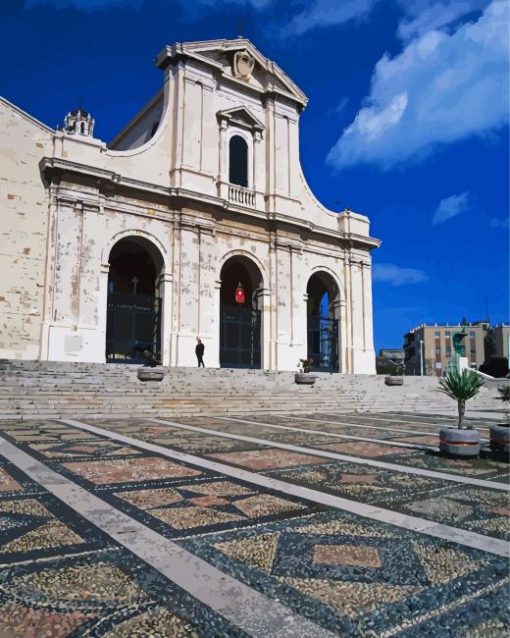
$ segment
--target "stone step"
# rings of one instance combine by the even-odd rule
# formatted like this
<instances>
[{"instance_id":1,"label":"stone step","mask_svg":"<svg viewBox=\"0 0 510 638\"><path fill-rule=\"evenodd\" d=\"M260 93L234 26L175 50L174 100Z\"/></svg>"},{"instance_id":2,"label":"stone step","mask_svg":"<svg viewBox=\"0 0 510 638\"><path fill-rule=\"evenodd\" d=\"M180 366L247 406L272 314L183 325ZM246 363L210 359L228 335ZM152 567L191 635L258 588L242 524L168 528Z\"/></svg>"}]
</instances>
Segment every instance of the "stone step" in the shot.
<instances>
[{"instance_id":1,"label":"stone step","mask_svg":"<svg viewBox=\"0 0 510 638\"><path fill-rule=\"evenodd\" d=\"M214 415L225 414L253 414L294 412L309 413L328 411L342 413L358 411L416 411L427 412L441 410L450 414L455 406L449 398L437 392L437 379L428 377L406 377L404 385L388 388L384 383L384 377L372 375L319 374L315 386L296 386L293 372L276 372L245 370L180 368L167 368L165 379L160 383L143 383L138 380L136 374L139 366L124 366L112 364L78 364L47 362L8 362L0 360L0 417L37 418L67 416L93 417L97 415L134 416L184 416L192 414ZM484 409L502 408L495 399L497 385L489 384L469 406Z\"/></svg>"}]
</instances>

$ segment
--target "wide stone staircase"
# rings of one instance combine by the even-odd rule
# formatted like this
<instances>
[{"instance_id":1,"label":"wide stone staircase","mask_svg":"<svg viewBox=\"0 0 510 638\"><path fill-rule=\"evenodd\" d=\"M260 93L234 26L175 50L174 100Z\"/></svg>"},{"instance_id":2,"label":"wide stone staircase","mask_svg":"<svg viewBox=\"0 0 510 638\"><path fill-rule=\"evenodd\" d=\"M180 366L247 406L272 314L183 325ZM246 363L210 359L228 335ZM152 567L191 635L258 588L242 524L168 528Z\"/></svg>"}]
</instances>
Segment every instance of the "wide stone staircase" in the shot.
<instances>
[{"instance_id":1,"label":"wide stone staircase","mask_svg":"<svg viewBox=\"0 0 510 638\"><path fill-rule=\"evenodd\" d=\"M438 390L438 380L431 377L406 377L404 386L385 386L384 376L319 373L317 383L311 387L294 383L294 373L255 370L167 368L163 382L142 382L137 379L137 366L109 364L15 361L0 360L0 418L31 419L35 418L160 416L171 417L198 415L331 412L402 411L455 414L456 404ZM468 403L468 413L502 411L502 404L497 399L497 387L508 380L487 381L477 398Z\"/></svg>"}]
</instances>

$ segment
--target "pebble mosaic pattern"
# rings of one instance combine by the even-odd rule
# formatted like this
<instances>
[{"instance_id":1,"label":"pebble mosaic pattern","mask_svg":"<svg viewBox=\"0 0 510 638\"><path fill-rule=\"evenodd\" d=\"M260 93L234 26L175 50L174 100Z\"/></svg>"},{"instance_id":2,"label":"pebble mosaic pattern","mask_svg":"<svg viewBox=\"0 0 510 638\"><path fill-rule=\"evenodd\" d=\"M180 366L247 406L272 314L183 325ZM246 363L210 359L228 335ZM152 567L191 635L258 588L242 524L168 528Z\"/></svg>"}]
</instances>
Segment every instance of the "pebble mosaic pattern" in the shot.
<instances>
[{"instance_id":1,"label":"pebble mosaic pattern","mask_svg":"<svg viewBox=\"0 0 510 638\"><path fill-rule=\"evenodd\" d=\"M0 422L0 434L32 456L120 510L237 579L337 635L353 637L453 638L460 636L494 638L510 634L508 595L510 590L509 563L501 557L314 504L110 440L56 421ZM0 456L0 612L3 616L0 638L79 637L83 636L243 638L247 635L97 530ZM435 419L397 415L394 423L352 415L352 421L365 427L316 423L303 418L267 417L260 421L310 429L312 433L293 432L231 421L200 418L176 419L179 423L268 440L260 445L137 419L100 420L89 423L159 445L318 490L509 541L510 500L502 492L274 448L270 441L334 451L364 459L373 459L506 482L510 467L487 457L474 461L446 459L417 448L398 448L392 440L427 445L437 440ZM320 436L320 430L388 441L388 445ZM336 420L335 415L323 415L323 419Z\"/></svg>"},{"instance_id":2,"label":"pebble mosaic pattern","mask_svg":"<svg viewBox=\"0 0 510 638\"><path fill-rule=\"evenodd\" d=\"M119 546L0 456L0 637L5 638L55 638L160 636L180 638L201 638L232 636L245 638L245 634L176 587L162 576Z\"/></svg>"},{"instance_id":3,"label":"pebble mosaic pattern","mask_svg":"<svg viewBox=\"0 0 510 638\"><path fill-rule=\"evenodd\" d=\"M167 538L172 538L224 529L239 528L264 520L300 515L305 512L321 510L319 506L232 480L225 481L213 473L179 462L142 452L131 447L110 442L90 434L90 440L75 443L70 438L73 433L84 434L79 430L67 425L48 423L32 429L23 425L21 441L18 430L5 430L6 437L39 460L91 492L96 494L119 510L154 529ZM44 444L52 447L42 450L36 441L39 431L46 437L55 436L57 429L59 434L68 437L63 451L60 444ZM145 427L144 434L152 443L152 437L161 437L168 429L141 423L138 427ZM132 423L127 429L134 434Z\"/></svg>"},{"instance_id":4,"label":"pebble mosaic pattern","mask_svg":"<svg viewBox=\"0 0 510 638\"><path fill-rule=\"evenodd\" d=\"M466 609L473 608L473 612L456 614L450 621L448 636L463 636L473 629L473 616L480 626L489 621L509 630L510 625L504 596L508 586L508 561L402 530L380 523L369 523L360 517L330 512L312 515L285 523L281 522L263 525L237 533L228 532L182 541L185 546L224 571L258 589L279 599L285 599L287 605L342 636L362 636L407 635L403 630L426 626L430 617L434 618L457 604ZM485 607L477 605L477 598L489 585L496 594L495 604Z\"/></svg>"},{"instance_id":5,"label":"pebble mosaic pattern","mask_svg":"<svg viewBox=\"0 0 510 638\"><path fill-rule=\"evenodd\" d=\"M486 494L490 490L446 483L441 480L356 464L345 461L335 461L280 449L271 449L240 441L240 449L236 451L208 452L200 455L295 484L434 521L510 541L508 513L509 497L504 493L492 494L491 505L481 506L478 500L478 493ZM467 468L476 477L487 478L487 467L496 468L498 478L508 471L508 465L488 459L475 461L486 466L484 470L473 471L473 461L462 459L450 459L428 454L422 450L394 448L364 441L360 442L331 443L331 438L318 435L274 430L266 427L225 420L198 418L179 419L178 422L232 434L267 437L268 433L276 440L285 437L287 443L355 455L359 458L376 459L404 465L403 458L412 459L406 464L427 468L454 474L463 474ZM130 435L153 442L152 436L157 435L165 447L186 451L186 441L189 436L193 450L198 437L208 440L216 438L218 447L231 440L187 430L183 430L161 423L156 424L140 421L135 425L130 425ZM429 456L438 460L438 466L422 465L417 461ZM452 491L465 495L462 505L447 495ZM108 422L107 427L114 425L117 432L124 432L121 422ZM179 433L179 446L174 446L168 442ZM266 417L265 422L274 422L273 417Z\"/></svg>"},{"instance_id":6,"label":"pebble mosaic pattern","mask_svg":"<svg viewBox=\"0 0 510 638\"><path fill-rule=\"evenodd\" d=\"M149 437L144 430L148 425L140 423L138 430L132 431L132 435L167 447L209 457L228 463L255 470L262 469L254 459L268 459L269 455L264 452L258 455L251 450L268 450L266 441L271 441L392 463L400 465L479 478L508 482L508 465L491 459L488 450L483 451L480 458L470 459L451 459L442 457L437 450L438 441L437 432L438 426L430 424L426 428L436 434L432 436L416 435L403 435L396 432L387 432L386 427L393 427L394 423L370 422L381 429L371 431L377 439L434 447L434 449L406 448L373 442L333 439L319 434L276 430L263 425L197 417L177 420L181 423L223 432L265 439L260 444L250 443L217 437L212 434L181 430L163 425L158 426L161 435L157 441ZM297 421L275 417L265 417L263 422L309 429L316 431L320 429L337 434L366 437L367 429L338 426L308 421L304 418ZM112 429L124 432L120 423L114 424L108 421L105 427L113 425ZM413 431L411 424L402 422L406 429ZM347 420L360 416L342 415ZM275 464L279 455L272 451ZM243 417L243 420L251 421L253 417ZM331 415L325 415L324 419L329 420ZM315 415L314 419L323 418ZM186 443L189 438L190 448Z\"/></svg>"}]
</instances>

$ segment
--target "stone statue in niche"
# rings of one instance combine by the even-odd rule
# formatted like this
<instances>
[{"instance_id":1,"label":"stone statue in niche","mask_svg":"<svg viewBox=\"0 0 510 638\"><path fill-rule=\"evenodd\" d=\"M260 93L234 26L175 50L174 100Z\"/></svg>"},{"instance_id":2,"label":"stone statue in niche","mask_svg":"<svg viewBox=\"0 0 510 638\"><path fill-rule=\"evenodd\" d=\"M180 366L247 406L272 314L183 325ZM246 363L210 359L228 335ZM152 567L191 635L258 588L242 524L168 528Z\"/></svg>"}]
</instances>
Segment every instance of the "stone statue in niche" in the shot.
<instances>
[{"instance_id":1,"label":"stone statue in niche","mask_svg":"<svg viewBox=\"0 0 510 638\"><path fill-rule=\"evenodd\" d=\"M251 56L247 50L242 50L235 53L233 60L233 72L236 77L243 80L248 81L251 79L252 74L255 62L254 58Z\"/></svg>"}]
</instances>

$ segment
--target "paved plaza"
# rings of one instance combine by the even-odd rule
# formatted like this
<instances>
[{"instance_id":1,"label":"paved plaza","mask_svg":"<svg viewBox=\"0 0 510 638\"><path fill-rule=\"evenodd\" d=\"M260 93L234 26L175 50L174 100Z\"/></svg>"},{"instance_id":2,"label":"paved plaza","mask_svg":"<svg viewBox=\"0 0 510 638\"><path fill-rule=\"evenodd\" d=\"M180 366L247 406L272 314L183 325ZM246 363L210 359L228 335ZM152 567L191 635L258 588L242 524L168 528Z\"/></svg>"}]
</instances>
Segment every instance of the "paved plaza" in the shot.
<instances>
[{"instance_id":1,"label":"paved plaza","mask_svg":"<svg viewBox=\"0 0 510 638\"><path fill-rule=\"evenodd\" d=\"M439 637L498 638L510 634L510 619L508 615L510 516L508 464L492 460L486 450L475 460L448 459L437 455L438 427L455 423L454 418L407 413L288 415L195 418L0 420L0 638L123 637L356 637ZM486 441L491 420L476 418Z\"/></svg>"}]
</instances>

